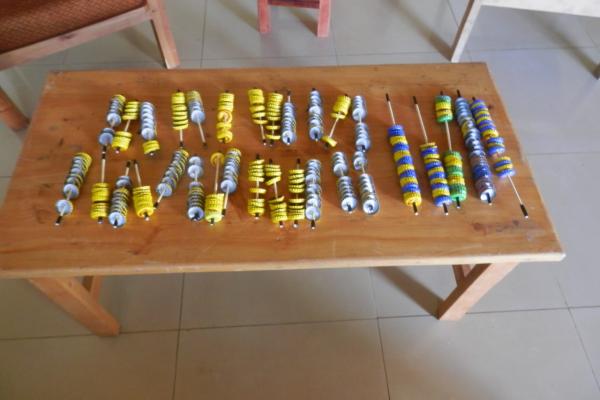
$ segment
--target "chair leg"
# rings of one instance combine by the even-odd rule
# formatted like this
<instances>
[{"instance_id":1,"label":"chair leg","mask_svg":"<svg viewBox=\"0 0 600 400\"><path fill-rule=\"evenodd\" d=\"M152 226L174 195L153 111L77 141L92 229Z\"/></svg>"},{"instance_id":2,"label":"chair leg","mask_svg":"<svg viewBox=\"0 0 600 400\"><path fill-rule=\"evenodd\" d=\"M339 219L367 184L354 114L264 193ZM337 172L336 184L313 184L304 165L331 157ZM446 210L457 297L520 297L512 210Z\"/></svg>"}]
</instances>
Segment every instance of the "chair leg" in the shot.
<instances>
[{"instance_id":1,"label":"chair leg","mask_svg":"<svg viewBox=\"0 0 600 400\"><path fill-rule=\"evenodd\" d=\"M155 36L159 46L166 68L170 69L178 67L180 64L180 60L177 51L174 38L171 31L163 0L147 0L147 4L152 16L151 21Z\"/></svg>"},{"instance_id":2,"label":"chair leg","mask_svg":"<svg viewBox=\"0 0 600 400\"><path fill-rule=\"evenodd\" d=\"M21 112L4 91L0 87L0 120L4 122L10 128L15 131L18 131L26 129L29 123L28 118Z\"/></svg>"},{"instance_id":3,"label":"chair leg","mask_svg":"<svg viewBox=\"0 0 600 400\"><path fill-rule=\"evenodd\" d=\"M319 16L317 32L317 37L328 37L330 28L331 6L331 0L320 0L319 7Z\"/></svg>"},{"instance_id":4,"label":"chair leg","mask_svg":"<svg viewBox=\"0 0 600 400\"><path fill-rule=\"evenodd\" d=\"M600 79L600 64L599 64L595 71L595 73L594 73L597 79Z\"/></svg>"},{"instance_id":5,"label":"chair leg","mask_svg":"<svg viewBox=\"0 0 600 400\"><path fill-rule=\"evenodd\" d=\"M260 33L267 33L271 31L271 27L270 10L268 0L257 0L259 29Z\"/></svg>"},{"instance_id":6,"label":"chair leg","mask_svg":"<svg viewBox=\"0 0 600 400\"><path fill-rule=\"evenodd\" d=\"M451 62L455 63L459 61L470 35L482 5L482 0L470 0L456 35L452 49Z\"/></svg>"}]
</instances>

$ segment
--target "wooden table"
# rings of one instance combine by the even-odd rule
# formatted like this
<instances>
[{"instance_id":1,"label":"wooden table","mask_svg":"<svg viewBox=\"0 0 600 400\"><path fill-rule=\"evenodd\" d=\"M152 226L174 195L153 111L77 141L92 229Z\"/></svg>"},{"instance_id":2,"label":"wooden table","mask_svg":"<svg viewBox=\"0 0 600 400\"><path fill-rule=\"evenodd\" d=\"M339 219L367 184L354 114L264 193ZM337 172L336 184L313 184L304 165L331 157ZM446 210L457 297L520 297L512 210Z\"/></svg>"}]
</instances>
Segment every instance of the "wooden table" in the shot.
<instances>
[{"instance_id":1,"label":"wooden table","mask_svg":"<svg viewBox=\"0 0 600 400\"><path fill-rule=\"evenodd\" d=\"M501 100L484 63L451 65L408 65L220 70L58 72L50 75L22 151L0 215L0 278L25 278L97 335L117 335L119 323L97 302L101 276L193 272L426 265L453 265L457 287L439 306L440 319L460 319L470 307L520 262L558 261L565 257ZM110 183L122 172L126 158L140 159L143 180L155 186L178 143L177 136L170 128L170 93L176 89L199 89L208 113L205 128L209 135L209 149L201 148L198 131L192 125L186 132L186 148L206 158L212 151L229 147L215 142L214 133L217 94L226 88L236 94L233 144L244 153L239 189L232 197L226 219L216 226L190 222L185 215L187 176L174 196L165 200L149 222L136 218L131 210L128 223L122 230L95 223L89 218L90 186L99 179L99 146L96 140L103 123L108 99L115 93L153 102L157 107L161 154L150 160L143 156L139 137L135 137L130 150L119 155L109 154L107 174ZM460 211L452 208L448 217L434 207L417 149L422 141L411 96L418 95L429 133L443 151L446 145L441 127L434 121L433 98L441 90L453 94L458 87L466 97L477 96L486 99L518 172L515 181L531 215L525 220L508 182L498 182L498 196L492 207L476 199L467 164L466 172L469 197ZM373 146L369 153L369 172L374 177L382 210L373 217L358 211L348 216L339 208L329 161L331 151L307 139L305 111L311 87L319 88L328 111L338 93L361 94L366 97ZM304 221L299 229L279 229L266 218L256 221L246 214L246 200L248 195L247 162L258 153L281 164L286 171L294 165L296 159L319 158L323 163L323 216L313 232ZM299 142L288 148L278 143L272 150L261 146L257 127L250 122L246 90L259 85L266 91L291 89L298 111ZM390 123L384 93L391 93L398 123L405 125L425 201L417 217L403 204L386 135ZM61 227L55 227L54 202L59 198L62 182L75 151L87 150L95 159L73 215L68 216ZM340 149L351 155L353 148L353 121L341 121L336 134ZM450 124L455 146L465 155L457 124ZM202 182L211 188L214 170L208 165ZM327 117L327 128L333 122Z\"/></svg>"}]
</instances>

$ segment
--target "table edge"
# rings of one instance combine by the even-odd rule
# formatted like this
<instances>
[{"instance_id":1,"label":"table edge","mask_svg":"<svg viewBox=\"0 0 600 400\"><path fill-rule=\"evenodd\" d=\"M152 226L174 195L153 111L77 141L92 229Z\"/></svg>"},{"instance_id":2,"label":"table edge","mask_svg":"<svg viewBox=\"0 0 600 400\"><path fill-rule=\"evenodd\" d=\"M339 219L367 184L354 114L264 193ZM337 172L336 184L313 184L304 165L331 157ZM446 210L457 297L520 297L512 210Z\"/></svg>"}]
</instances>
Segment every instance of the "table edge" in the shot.
<instances>
[{"instance_id":1,"label":"table edge","mask_svg":"<svg viewBox=\"0 0 600 400\"><path fill-rule=\"evenodd\" d=\"M409 258L392 258L366 259L356 258L325 260L266 261L238 262L223 264L214 263L200 264L183 264L168 266L162 264L136 265L108 267L92 267L49 269L34 268L25 270L0 268L0 279L8 279L50 277L105 276L122 275L148 275L182 273L221 272L250 271L267 271L305 269L326 269L387 267L432 266L465 264L516 263L561 262L567 255L561 251L545 253L466 257L462 256L455 257Z\"/></svg>"}]
</instances>

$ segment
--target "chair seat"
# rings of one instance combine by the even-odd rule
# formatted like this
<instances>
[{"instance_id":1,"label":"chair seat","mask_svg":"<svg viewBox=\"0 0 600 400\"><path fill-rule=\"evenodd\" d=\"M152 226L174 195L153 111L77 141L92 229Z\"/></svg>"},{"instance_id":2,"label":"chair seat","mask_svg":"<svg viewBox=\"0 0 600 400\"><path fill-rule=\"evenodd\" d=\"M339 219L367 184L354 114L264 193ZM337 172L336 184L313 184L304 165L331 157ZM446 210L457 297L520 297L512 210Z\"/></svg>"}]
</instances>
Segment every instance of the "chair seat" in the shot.
<instances>
[{"instance_id":1,"label":"chair seat","mask_svg":"<svg viewBox=\"0 0 600 400\"><path fill-rule=\"evenodd\" d=\"M145 5L145 0L0 0L0 53L6 52L45 40L89 25Z\"/></svg>"}]
</instances>

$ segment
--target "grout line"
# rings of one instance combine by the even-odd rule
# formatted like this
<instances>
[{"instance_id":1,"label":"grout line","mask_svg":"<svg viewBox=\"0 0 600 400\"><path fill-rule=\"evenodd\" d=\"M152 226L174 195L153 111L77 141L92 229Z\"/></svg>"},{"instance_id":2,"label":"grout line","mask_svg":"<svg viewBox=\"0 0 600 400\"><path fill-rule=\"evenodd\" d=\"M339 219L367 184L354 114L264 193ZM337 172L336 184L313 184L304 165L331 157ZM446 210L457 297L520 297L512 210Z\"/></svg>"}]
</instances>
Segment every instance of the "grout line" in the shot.
<instances>
[{"instance_id":1,"label":"grout line","mask_svg":"<svg viewBox=\"0 0 600 400\"><path fill-rule=\"evenodd\" d=\"M202 62L204 57L204 50L206 38L206 18L207 14L208 2L210 0L205 0L204 12L203 21L202 42L201 50L200 55L200 68L204 67L203 66Z\"/></svg>"},{"instance_id":2,"label":"grout line","mask_svg":"<svg viewBox=\"0 0 600 400\"><path fill-rule=\"evenodd\" d=\"M559 279L558 276L554 276L555 283L556 283L559 289L559 293L560 292L563 299L563 301L566 307L569 308L569 304L568 303L567 298L561 284Z\"/></svg>"},{"instance_id":3,"label":"grout line","mask_svg":"<svg viewBox=\"0 0 600 400\"><path fill-rule=\"evenodd\" d=\"M560 46L538 47L527 47L505 48L501 48L495 49L491 48L473 49L469 50L473 53L484 52L495 52L518 51L539 51L556 50L579 49L592 49L598 47L594 45L592 46Z\"/></svg>"},{"instance_id":4,"label":"grout line","mask_svg":"<svg viewBox=\"0 0 600 400\"><path fill-rule=\"evenodd\" d=\"M332 19L330 14L330 22L329 31L333 47L335 59L336 59L336 65L339 66L341 65L340 62L338 55L337 47L335 37L334 31L333 27L334 23L333 17ZM333 14L333 5L331 5L332 10L331 14Z\"/></svg>"},{"instance_id":5,"label":"grout line","mask_svg":"<svg viewBox=\"0 0 600 400\"><path fill-rule=\"evenodd\" d=\"M385 357L381 332L379 318L376 318L376 322L379 342L380 346L381 358L384 371L384 375L386 383L386 387L388 396L388 400L392 399L391 398L388 375ZM373 284L373 278L372 276L373 268L368 268L369 282L370 286L371 298L372 303L375 310L375 315L378 316L379 314L379 309L378 305L376 301L375 290Z\"/></svg>"},{"instance_id":6,"label":"grout line","mask_svg":"<svg viewBox=\"0 0 600 400\"><path fill-rule=\"evenodd\" d=\"M376 320L378 334L382 361L384 372L388 397L388 400L392 399L391 398L389 383L388 373L386 363L381 332L379 319Z\"/></svg>"},{"instance_id":7,"label":"grout line","mask_svg":"<svg viewBox=\"0 0 600 400\"><path fill-rule=\"evenodd\" d=\"M285 322L258 323L254 324L226 325L199 327L182 328L181 331L209 330L223 329L234 328L258 328L263 327L286 326L300 325L321 324L333 323L348 322L369 321L373 321L378 318L374 317L372 318L350 318L346 319L324 320L303 321Z\"/></svg>"},{"instance_id":8,"label":"grout line","mask_svg":"<svg viewBox=\"0 0 600 400\"><path fill-rule=\"evenodd\" d=\"M455 13L451 5L449 0L446 0L446 3L449 9L457 28L457 33L456 31L455 37L458 33L458 29L460 26L460 22ZM466 51L466 47L465 45L465 49ZM465 10L466 12L466 9ZM461 18L462 20L462 17Z\"/></svg>"},{"instance_id":9,"label":"grout line","mask_svg":"<svg viewBox=\"0 0 600 400\"><path fill-rule=\"evenodd\" d=\"M572 310L585 309L600 309L600 305L589 305L587 306L569 306L568 308Z\"/></svg>"},{"instance_id":10,"label":"grout line","mask_svg":"<svg viewBox=\"0 0 600 400\"><path fill-rule=\"evenodd\" d=\"M539 312L554 311L567 310L570 308L566 306L564 307L553 307L543 308L525 309L503 310L480 311L472 312L468 312L464 315L473 315L500 314L510 313L529 312ZM394 315L380 316L376 318L381 319L393 319L410 318L427 317L431 317L435 318L435 316L428 314L411 314L407 315Z\"/></svg>"},{"instance_id":11,"label":"grout line","mask_svg":"<svg viewBox=\"0 0 600 400\"><path fill-rule=\"evenodd\" d=\"M587 36L594 45L596 47L598 46L596 42L588 31L586 24L581 21L581 18L577 19L585 32Z\"/></svg>"},{"instance_id":12,"label":"grout line","mask_svg":"<svg viewBox=\"0 0 600 400\"><path fill-rule=\"evenodd\" d=\"M186 274L184 273L182 277L179 313L179 317L177 335L177 340L175 352L174 372L172 388L172 400L175 399L177 378L178 364L178 360L180 340L181 330L181 324L183 308L183 302L185 286L185 280Z\"/></svg>"},{"instance_id":13,"label":"grout line","mask_svg":"<svg viewBox=\"0 0 600 400\"><path fill-rule=\"evenodd\" d=\"M373 283L373 272L374 268L368 268L369 277L371 293L371 298L374 306L376 318L378 318L380 314L379 311L379 306L377 301L376 300L375 289Z\"/></svg>"},{"instance_id":14,"label":"grout line","mask_svg":"<svg viewBox=\"0 0 600 400\"><path fill-rule=\"evenodd\" d=\"M100 338L96 335L91 333L83 333L81 334L67 334L61 335L37 336L12 337L0 338L0 342L5 341L21 341L36 340L59 339L79 338L88 337L95 337ZM177 332L179 329L158 329L156 330L150 330L130 331L120 332L116 338L123 335L150 334L153 333L166 333Z\"/></svg>"},{"instance_id":15,"label":"grout line","mask_svg":"<svg viewBox=\"0 0 600 400\"><path fill-rule=\"evenodd\" d=\"M208 58L202 59L208 61L224 61L247 60L275 60L298 59L316 59L335 58L335 55L328 55L326 56L283 56L277 57L279 56L267 57L240 57L218 58Z\"/></svg>"},{"instance_id":16,"label":"grout line","mask_svg":"<svg viewBox=\"0 0 600 400\"><path fill-rule=\"evenodd\" d=\"M578 49L590 49L599 47L597 46L563 46L561 47L530 47L516 48L494 49L490 48L471 50L470 51L474 53L481 52L526 51L530 50L535 51L557 50ZM387 52L365 53L348 53L338 54L341 56L358 56L381 55L395 55L418 54L439 54L445 57L445 55L437 51L401 51Z\"/></svg>"},{"instance_id":17,"label":"grout line","mask_svg":"<svg viewBox=\"0 0 600 400\"><path fill-rule=\"evenodd\" d=\"M430 314L408 314L406 315L397 315L379 316L371 318L356 318L324 320L285 322L262 323L252 324L228 325L223 325L204 327L177 328L149 330L141 330L123 331L119 335L128 335L175 332L185 331L206 330L237 328L246 328L297 325L318 324L347 322L370 321L390 319L423 318L435 318ZM577 306L548 308L488 311L469 312L465 315L474 315L497 314L527 312L538 312L568 310L587 309L600 309L600 305L596 306ZM81 334L69 334L59 335L37 336L11 337L0 338L0 342L5 341L38 340L51 339L63 339L83 337L98 337L91 333L83 333ZM180 309L180 321L182 313L182 306ZM180 303L184 297L182 292Z\"/></svg>"},{"instance_id":18,"label":"grout line","mask_svg":"<svg viewBox=\"0 0 600 400\"><path fill-rule=\"evenodd\" d=\"M300 321L288 322L280 322L262 323L250 324L228 325L224 325L201 327L182 328L183 331L204 330L208 330L234 328L259 327L282 326L295 325L332 323L345 322L368 321L388 319L421 318L436 318L432 315L428 313L426 314L414 314L400 315L378 316L371 318L354 318L327 320ZM568 307L554 307L527 309L505 310L482 311L474 312L469 312L465 315L475 315L498 314L510 313L529 312L540 312L553 311L568 310ZM600 308L599 306L593 308Z\"/></svg>"},{"instance_id":19,"label":"grout line","mask_svg":"<svg viewBox=\"0 0 600 400\"><path fill-rule=\"evenodd\" d=\"M594 151L564 152L559 152L537 153L532 153L524 152L524 154L528 157L546 156L550 156L557 155L555 156L566 155L578 155L599 154L600 150L592 150Z\"/></svg>"},{"instance_id":20,"label":"grout line","mask_svg":"<svg viewBox=\"0 0 600 400\"><path fill-rule=\"evenodd\" d=\"M581 346L586 358L597 387L600 392L600 382L597 376L595 371L590 357L587 351L585 344L577 326L577 324L573 315L570 309L568 311L570 316L579 340Z\"/></svg>"}]
</instances>

